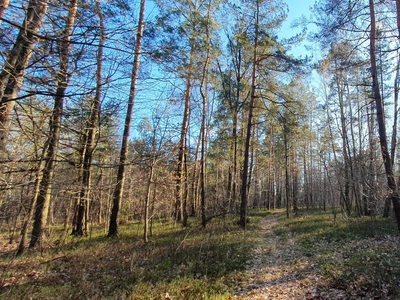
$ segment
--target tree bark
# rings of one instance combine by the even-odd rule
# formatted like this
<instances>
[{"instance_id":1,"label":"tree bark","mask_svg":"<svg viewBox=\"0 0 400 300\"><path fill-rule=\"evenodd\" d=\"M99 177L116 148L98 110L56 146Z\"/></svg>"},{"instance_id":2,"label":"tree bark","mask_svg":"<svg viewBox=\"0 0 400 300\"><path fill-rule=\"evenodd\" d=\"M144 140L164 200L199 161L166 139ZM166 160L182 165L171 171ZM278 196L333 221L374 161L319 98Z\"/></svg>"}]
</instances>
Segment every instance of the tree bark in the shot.
<instances>
[{"instance_id":1,"label":"tree bark","mask_svg":"<svg viewBox=\"0 0 400 300\"><path fill-rule=\"evenodd\" d=\"M149 221L149 212L150 202L151 190L151 186L153 182L154 174L154 169L156 161L156 157L153 157L151 163L149 172L149 176L147 184L146 194L144 206L144 226L143 239L145 243L148 243Z\"/></svg>"},{"instance_id":2,"label":"tree bark","mask_svg":"<svg viewBox=\"0 0 400 300\"><path fill-rule=\"evenodd\" d=\"M6 60L0 75L0 151L4 151L11 119L12 111L14 107L16 98L22 83L27 66L33 51L34 46L38 40L37 35L41 27L48 6L47 1L41 0L31 0L28 4L27 12L22 26L13 47ZM4 4L8 2L6 0Z\"/></svg>"},{"instance_id":3,"label":"tree bark","mask_svg":"<svg viewBox=\"0 0 400 300\"><path fill-rule=\"evenodd\" d=\"M342 150L344 161L344 187L343 200L348 216L351 212L350 189L350 182L352 181L350 167L351 169L351 161L349 157L348 148L348 138L346 124L346 119L344 111L344 101L343 99L344 95L344 91L338 79L343 76L339 76L336 80L336 84L338 91L338 95L340 111L341 130L342 144Z\"/></svg>"},{"instance_id":4,"label":"tree bark","mask_svg":"<svg viewBox=\"0 0 400 300\"><path fill-rule=\"evenodd\" d=\"M396 2L396 7L397 23L398 35L397 37L400 41L400 0L395 0Z\"/></svg>"},{"instance_id":5,"label":"tree bark","mask_svg":"<svg viewBox=\"0 0 400 300\"><path fill-rule=\"evenodd\" d=\"M394 167L395 155L396 151L397 139L397 133L398 111L399 94L400 70L400 55L398 55L396 73L394 81L394 97L393 118L392 134L391 141L391 151L390 155L392 164L392 168Z\"/></svg>"},{"instance_id":6,"label":"tree bark","mask_svg":"<svg viewBox=\"0 0 400 300\"><path fill-rule=\"evenodd\" d=\"M21 236L19 244L17 248L16 253L15 255L18 256L22 255L25 251L26 247L26 243L28 234L28 227L32 218L34 214L34 209L36 205L36 198L38 197L33 197L31 201L30 206L28 209L28 213L26 217L26 220L24 220L23 227L21 231ZM35 186L35 195L39 194L40 182L40 174L36 175ZM40 173L40 166L38 172L39 173Z\"/></svg>"},{"instance_id":7,"label":"tree bark","mask_svg":"<svg viewBox=\"0 0 400 300\"><path fill-rule=\"evenodd\" d=\"M204 229L206 226L206 193L205 191L206 187L205 183L206 179L206 153L207 131L207 126L206 122L207 118L207 101L208 103L207 93L205 89L207 82L207 72L210 59L210 50L211 44L209 30L209 26L211 6L211 1L209 1L208 6L207 18L206 33L207 43L208 41L206 59L204 63L201 82L200 87L200 92L203 102L202 112L201 133L201 168L200 172L201 200L201 211L202 225Z\"/></svg>"},{"instance_id":8,"label":"tree bark","mask_svg":"<svg viewBox=\"0 0 400 300\"><path fill-rule=\"evenodd\" d=\"M283 137L284 141L285 157L285 183L286 213L286 217L289 218L290 203L291 201L290 193L289 172L289 156L288 135L288 130L286 122L286 121L283 117Z\"/></svg>"},{"instance_id":9,"label":"tree bark","mask_svg":"<svg viewBox=\"0 0 400 300\"><path fill-rule=\"evenodd\" d=\"M123 197L123 192L126 173L125 169L127 161L129 139L130 135L130 129L132 121L134 103L135 99L137 82L138 78L143 34L144 28L145 0L141 0L140 5L139 19L135 45L135 52L131 75L131 83L126 116L124 126L123 136L118 167L117 182L113 196L113 203L110 218L108 234L108 237L114 237L118 236L118 219L121 201Z\"/></svg>"},{"instance_id":10,"label":"tree bark","mask_svg":"<svg viewBox=\"0 0 400 300\"><path fill-rule=\"evenodd\" d=\"M268 171L268 175L267 179L268 181L267 202L267 209L270 210L271 208L275 209L275 193L274 182L275 180L273 172L274 152L273 142L274 138L274 125L271 123L270 125L268 143L269 150Z\"/></svg>"},{"instance_id":11,"label":"tree bark","mask_svg":"<svg viewBox=\"0 0 400 300\"><path fill-rule=\"evenodd\" d=\"M376 62L376 41L377 37L376 32L375 9L373 0L369 0L370 16L371 20L370 39L370 60L373 92L377 116L379 137L381 149L381 152L384 164L388 186L391 191L391 198L398 228L400 232L400 197L397 188L397 184L393 172L391 159L388 146L386 133L385 120L383 109L383 103L380 92ZM398 1L396 1L397 8L399 4Z\"/></svg>"},{"instance_id":12,"label":"tree bark","mask_svg":"<svg viewBox=\"0 0 400 300\"><path fill-rule=\"evenodd\" d=\"M194 163L192 173L191 192L189 197L190 201L189 205L190 207L189 215L192 216L196 216L197 214L198 202L198 188L199 184L198 167L198 160L200 149L201 141L201 137L202 133L200 131L197 139L196 148L194 155Z\"/></svg>"},{"instance_id":13,"label":"tree bark","mask_svg":"<svg viewBox=\"0 0 400 300\"><path fill-rule=\"evenodd\" d=\"M244 157L243 164L242 183L241 192L240 215L240 219L239 223L242 228L246 228L247 218L247 203L248 179L249 157L250 145L253 123L253 114L255 99L255 94L257 82L258 56L258 49L259 27L259 0L256 0L255 31L255 36L253 54L252 82L251 85L251 94L249 106L249 110L247 126L245 140Z\"/></svg>"},{"instance_id":14,"label":"tree bark","mask_svg":"<svg viewBox=\"0 0 400 300\"><path fill-rule=\"evenodd\" d=\"M50 131L46 149L43 151L45 152L44 167L40 184L39 192L36 197L36 206L31 239L29 244L29 248L34 248L42 238L43 231L47 223L48 211L50 203L53 176L54 172L55 161L57 154L59 139L60 135L63 110L63 104L66 90L68 86L70 75L68 71L68 67L70 40L75 20L77 9L77 0L71 0L68 13L66 24L63 35L63 40L60 46L60 64L57 76L57 85L56 94L54 100L54 104L53 113L49 124Z\"/></svg>"},{"instance_id":15,"label":"tree bark","mask_svg":"<svg viewBox=\"0 0 400 300\"><path fill-rule=\"evenodd\" d=\"M104 23L104 19L101 10L99 0L96 0L96 13L99 19L100 30L101 32L96 60L97 64L96 75L96 89L95 96L91 105L90 113L85 132L82 150L83 161L82 166L82 187L80 193L77 207L75 209L76 218L74 221L72 234L78 236L86 235L88 233L89 205L91 182L91 170L93 155L95 148L96 137L101 108L102 83L103 63L102 65L103 57L103 48L106 37Z\"/></svg>"},{"instance_id":16,"label":"tree bark","mask_svg":"<svg viewBox=\"0 0 400 300\"><path fill-rule=\"evenodd\" d=\"M2 20L4 17L6 11L9 5L10 0L0 0L0 25L2 21Z\"/></svg>"},{"instance_id":17,"label":"tree bark","mask_svg":"<svg viewBox=\"0 0 400 300\"><path fill-rule=\"evenodd\" d=\"M293 154L292 171L292 182L293 180L292 187L292 193L293 209L296 216L298 215L298 170L297 151L297 145L296 145L293 150Z\"/></svg>"},{"instance_id":18,"label":"tree bark","mask_svg":"<svg viewBox=\"0 0 400 300\"><path fill-rule=\"evenodd\" d=\"M185 226L187 225L187 211L184 187L184 182L185 184L187 174L185 173L186 155L187 148L186 147L187 138L187 134L189 123L190 108L192 83L191 82L191 76L189 73L186 84L185 98L185 102L182 125L181 126L181 134L179 148L176 176L175 203L175 219L178 221L182 221L182 225Z\"/></svg>"},{"instance_id":19,"label":"tree bark","mask_svg":"<svg viewBox=\"0 0 400 300\"><path fill-rule=\"evenodd\" d=\"M177 221L181 221L183 226L187 226L188 213L187 210L187 191L184 190L185 183L187 179L187 173L185 172L186 166L187 146L186 148L187 138L187 134L189 126L190 112L191 99L192 83L192 72L191 68L193 67L194 59L194 52L195 50L194 39L191 39L190 48L189 68L186 80L186 89L184 98L185 102L184 108L183 117L181 128L181 133L179 145L179 149L176 173L175 205L175 218Z\"/></svg>"}]
</instances>

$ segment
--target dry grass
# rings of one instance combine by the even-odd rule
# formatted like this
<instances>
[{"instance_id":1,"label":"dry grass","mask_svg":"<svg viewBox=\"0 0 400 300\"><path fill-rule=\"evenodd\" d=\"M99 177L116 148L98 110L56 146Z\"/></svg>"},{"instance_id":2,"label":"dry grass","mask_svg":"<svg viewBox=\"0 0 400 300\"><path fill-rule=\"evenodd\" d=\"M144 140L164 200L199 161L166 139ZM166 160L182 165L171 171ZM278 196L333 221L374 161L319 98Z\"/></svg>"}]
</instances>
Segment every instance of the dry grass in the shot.
<instances>
[{"instance_id":1,"label":"dry grass","mask_svg":"<svg viewBox=\"0 0 400 300\"><path fill-rule=\"evenodd\" d=\"M363 218L345 220L339 217L336 221L329 212L314 211L300 212L299 216L286 219L282 213L278 220L276 214L259 223L269 213L265 211L254 212L247 230L243 231L237 225L236 220L213 219L204 230L200 227L200 220L190 219L190 227L184 228L171 222L161 221L154 225L154 231L149 243L145 244L141 241L142 224L126 224L120 227L120 237L116 239L106 238L103 228L94 228L89 237L77 238L65 236L54 228L53 239L48 240L45 248L40 251L29 251L22 257L14 258L10 250L17 245L9 245L7 237L2 240L3 252L0 256L0 299L206 299L255 299L260 295L278 295L276 299L299 299L296 295L306 295L311 299L398 299L400 292L400 240L394 220Z\"/></svg>"},{"instance_id":2,"label":"dry grass","mask_svg":"<svg viewBox=\"0 0 400 300\"><path fill-rule=\"evenodd\" d=\"M148 244L141 242L141 224L128 224L121 226L119 238L113 239L106 238L101 228L94 228L90 237L80 238L65 236L54 231L55 238L47 241L47 247L41 251L28 251L23 257L14 258L10 252L0 255L0 298L7 299L164 299L166 294L183 299L228 299L233 290L235 281L233 279L244 266L249 256L256 237L255 232L259 222L266 213L266 211L252 218L248 231L244 232L232 221L216 219L209 223L206 229L202 229L198 220L191 220L191 227L184 228L171 222L160 222L155 224L153 235Z\"/></svg>"}]
</instances>

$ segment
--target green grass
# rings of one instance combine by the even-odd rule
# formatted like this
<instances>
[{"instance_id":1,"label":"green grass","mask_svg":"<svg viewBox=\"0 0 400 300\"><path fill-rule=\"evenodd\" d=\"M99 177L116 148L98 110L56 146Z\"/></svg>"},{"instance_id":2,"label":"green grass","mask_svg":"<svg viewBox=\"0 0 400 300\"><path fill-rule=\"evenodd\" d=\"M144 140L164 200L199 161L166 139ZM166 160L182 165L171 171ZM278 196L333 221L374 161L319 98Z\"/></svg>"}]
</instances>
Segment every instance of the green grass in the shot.
<instances>
[{"instance_id":1,"label":"green grass","mask_svg":"<svg viewBox=\"0 0 400 300\"><path fill-rule=\"evenodd\" d=\"M262 239L263 232L259 231L260 220L269 214L264 209L250 212L250 222L244 232L237 224L238 219L214 219L208 223L206 229L202 229L199 219L189 219L189 227L183 228L178 224L160 220L154 223L153 234L148 244L142 243L142 224L122 224L119 238L111 239L105 237L104 228L93 228L89 237L78 238L63 234L58 227L53 229L53 239L48 240L47 247L41 251L29 251L21 257L13 259L12 255L0 254L0 299L165 299L167 294L173 299L231 299L234 291L239 287L248 286L251 279L243 270L251 255L251 251ZM300 211L298 216L291 215L287 220L284 213L280 213L279 224L274 231L278 236L279 244L265 244L266 249L261 260L260 271L279 256L278 267L296 275L296 280L304 281L306 287L309 274L316 275L320 280L309 284L325 291L340 290L350 299L398 299L400 292L400 240L395 222L391 219L373 218L345 219L338 214L335 220L332 213L320 211Z\"/></svg>"},{"instance_id":2,"label":"green grass","mask_svg":"<svg viewBox=\"0 0 400 300\"><path fill-rule=\"evenodd\" d=\"M330 212L314 211L307 212L302 211L298 217L293 216L287 220L283 214L280 218L280 226L275 231L293 250L287 258L293 262L308 266L308 268L318 268L320 272L330 283L332 288L344 290L353 299L397 299L400 295L400 240L394 219L373 218L367 217L345 220L338 214L336 221Z\"/></svg>"},{"instance_id":3,"label":"green grass","mask_svg":"<svg viewBox=\"0 0 400 300\"><path fill-rule=\"evenodd\" d=\"M49 247L40 251L28 251L24 256L14 259L10 256L0 256L0 299L164 299L167 292L173 299L229 299L235 285L257 239L256 230L261 219L269 213L265 211L259 211L253 214L246 232L239 228L234 220L213 219L204 230L200 225L200 220L190 218L190 225L187 229L171 222L155 222L152 235L148 244L142 242L142 227L137 224L126 224L120 227L120 237L112 239L106 238L102 228L93 228L89 237L79 238L63 235L59 232L54 232L55 239L63 241L57 246ZM49 240L47 245L55 245L55 240Z\"/></svg>"}]
</instances>

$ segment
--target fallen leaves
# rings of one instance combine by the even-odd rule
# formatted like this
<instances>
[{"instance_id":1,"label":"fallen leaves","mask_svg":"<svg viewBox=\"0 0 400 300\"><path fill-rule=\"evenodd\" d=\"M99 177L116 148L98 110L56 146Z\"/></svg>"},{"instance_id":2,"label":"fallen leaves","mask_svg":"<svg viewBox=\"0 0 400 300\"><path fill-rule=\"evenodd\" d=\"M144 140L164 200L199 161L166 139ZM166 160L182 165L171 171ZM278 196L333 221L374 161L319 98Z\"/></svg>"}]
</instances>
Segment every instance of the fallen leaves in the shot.
<instances>
[{"instance_id":1,"label":"fallen leaves","mask_svg":"<svg viewBox=\"0 0 400 300\"><path fill-rule=\"evenodd\" d=\"M387 235L378 237L351 239L349 233L343 239L335 233L336 226L322 226L320 221L313 227L303 226L302 230L296 227L300 221L311 219L311 217L291 219L291 226L280 224L276 215L273 214L262 220L260 229L256 228L246 237L240 232L223 231L223 238L215 234L207 234L207 239L200 239L204 234L193 235L192 240L187 239L176 254L176 247L181 241L179 236L171 246L170 240L176 233L164 241L160 238L159 243L163 242L164 247L155 247L149 251L142 251L142 244L117 243L109 240L93 242L93 246L87 249L85 242L65 251L65 255L51 252L41 257L32 254L17 260L0 261L0 287L4 292L19 292L17 299L32 297L45 297L56 294L61 298L88 299L117 298L121 295L132 294L133 299L155 299L159 300L182 299L250 299L397 299L400 292L400 237ZM330 236L324 236L326 228L330 230ZM247 270L241 271L244 263ZM111 252L116 255L110 257Z\"/></svg>"},{"instance_id":2,"label":"fallen leaves","mask_svg":"<svg viewBox=\"0 0 400 300\"><path fill-rule=\"evenodd\" d=\"M340 290L330 288L330 282L325 279L320 273L317 267L307 259L308 255L299 254L297 249L291 237L287 241L283 242L278 236L274 234L273 228L278 224L278 217L273 215L268 217L262 221L261 226L260 235L264 238L260 240L259 245L254 251L253 257L247 266L246 275L250 278L237 289L235 298L252 300L261 299L342 299L346 294Z\"/></svg>"},{"instance_id":3,"label":"fallen leaves","mask_svg":"<svg viewBox=\"0 0 400 300\"><path fill-rule=\"evenodd\" d=\"M288 232L279 227L279 236L273 230L278 224L277 216L269 216L263 221L260 235L263 236L253 254L253 259L248 264L245 274L249 279L239 284L236 293L236 299L364 299L397 299L400 294L400 237L387 235L372 238L359 236L349 231L346 236L340 236L341 232L336 235L331 232L337 228L329 227L325 228L320 226L317 233L310 238L304 238L304 232L293 226L298 220L293 220ZM324 238L324 230L332 230L328 233L334 238ZM309 232L311 227L304 226ZM356 237L351 240L352 234Z\"/></svg>"}]
</instances>

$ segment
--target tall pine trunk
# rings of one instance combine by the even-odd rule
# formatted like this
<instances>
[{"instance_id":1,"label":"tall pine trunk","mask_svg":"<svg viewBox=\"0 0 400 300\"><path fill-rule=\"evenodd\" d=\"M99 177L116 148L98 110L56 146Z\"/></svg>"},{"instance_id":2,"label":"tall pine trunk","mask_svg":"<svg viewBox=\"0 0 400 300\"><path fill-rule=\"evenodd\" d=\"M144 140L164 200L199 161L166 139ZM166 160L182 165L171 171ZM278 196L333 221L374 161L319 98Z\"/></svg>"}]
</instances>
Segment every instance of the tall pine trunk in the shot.
<instances>
[{"instance_id":1,"label":"tall pine trunk","mask_svg":"<svg viewBox=\"0 0 400 300\"><path fill-rule=\"evenodd\" d=\"M202 225L204 229L206 226L206 195L205 191L206 187L205 185L206 177L206 154L207 132L207 126L206 122L207 118L207 107L208 101L206 88L207 82L207 72L209 64L210 58L211 44L209 30L209 26L211 6L211 1L209 1L208 6L206 34L208 44L207 49L206 59L204 63L201 82L200 87L200 92L203 102L202 111L201 134L201 161L200 180L201 194L200 192L201 200L201 211Z\"/></svg>"},{"instance_id":2,"label":"tall pine trunk","mask_svg":"<svg viewBox=\"0 0 400 300\"><path fill-rule=\"evenodd\" d=\"M33 0L29 1L26 15L16 40L12 49L8 55L0 75L0 151L4 151L11 119L12 111L14 107L16 99L24 77L25 71L28 65L34 47L38 39L37 35L40 29L47 10L48 1L40 0ZM2 12L4 14L7 2L7 1L3 1Z\"/></svg>"},{"instance_id":3,"label":"tall pine trunk","mask_svg":"<svg viewBox=\"0 0 400 300\"><path fill-rule=\"evenodd\" d=\"M370 60L373 92L377 116L380 146L386 174L388 186L391 191L391 196L390 194L399 231L400 231L400 197L397 188L397 184L394 176L391 159L388 146L386 133L385 120L383 109L383 102L381 96L378 78L378 74L376 62L376 41L377 37L376 32L375 9L373 0L369 0L370 16L371 20L370 35ZM399 1L396 1L396 3L399 12ZM400 32L400 26L399 28L399 34Z\"/></svg>"},{"instance_id":4,"label":"tall pine trunk","mask_svg":"<svg viewBox=\"0 0 400 300\"><path fill-rule=\"evenodd\" d=\"M346 120L344 109L344 99L343 101L344 94L344 90L337 78L336 83L338 91L338 96L340 111L341 136L342 138L342 152L344 160L344 191L342 195L342 198L344 206L348 215L352 214L351 213L350 187L350 184L353 180L350 169L351 161L349 157L348 146L348 138Z\"/></svg>"},{"instance_id":5,"label":"tall pine trunk","mask_svg":"<svg viewBox=\"0 0 400 300\"><path fill-rule=\"evenodd\" d=\"M255 99L255 94L257 81L258 55L257 56L258 49L259 27L259 2L260 1L256 0L255 33L253 55L252 77L251 90L251 94L250 98L248 119L245 139L244 158L243 163L242 182L241 193L240 214L240 218L239 223L242 228L246 228L247 218L248 187L249 159L250 145L253 123L253 114Z\"/></svg>"},{"instance_id":6,"label":"tall pine trunk","mask_svg":"<svg viewBox=\"0 0 400 300\"><path fill-rule=\"evenodd\" d=\"M183 226L187 226L188 213L187 210L187 192L185 188L187 180L186 166L187 148L186 144L187 142L187 135L189 126L190 112L191 99L192 83L192 68L194 61L194 53L195 49L194 40L193 38L190 45L190 51L189 68L186 80L186 87L184 99L185 100L182 124L181 125L181 133L179 145L179 149L176 173L175 203L175 218L177 221L181 221Z\"/></svg>"},{"instance_id":7,"label":"tall pine trunk","mask_svg":"<svg viewBox=\"0 0 400 300\"><path fill-rule=\"evenodd\" d=\"M181 221L183 226L187 225L187 206L185 194L185 184L187 179L186 168L186 150L187 134L189 123L191 90L192 86L191 83L190 74L188 80L187 78L185 97L184 113L181 128L181 135L179 145L179 149L177 165L176 174L175 204L175 218L177 221Z\"/></svg>"},{"instance_id":8,"label":"tall pine trunk","mask_svg":"<svg viewBox=\"0 0 400 300\"><path fill-rule=\"evenodd\" d=\"M96 89L95 96L91 105L89 118L87 122L86 130L83 141L82 152L83 161L82 166L82 186L77 204L75 208L75 215L72 234L79 236L85 235L88 233L89 205L91 182L91 171L93 155L95 148L96 137L101 107L102 82L103 64L102 65L103 57L103 48L106 36L103 17L100 6L99 0L96 0L96 13L99 19L101 35L100 36L96 60L97 64L96 77Z\"/></svg>"},{"instance_id":9,"label":"tall pine trunk","mask_svg":"<svg viewBox=\"0 0 400 300\"><path fill-rule=\"evenodd\" d=\"M139 19L135 45L135 52L131 75L131 83L126 116L125 121L119 160L117 176L117 181L113 196L113 201L109 225L108 236L111 237L118 236L118 219L121 201L123 195L123 191L126 174L125 168L127 160L129 139L130 135L130 129L132 121L134 101L135 101L136 87L138 78L143 35L144 27L145 0L141 0L140 5Z\"/></svg>"},{"instance_id":10,"label":"tall pine trunk","mask_svg":"<svg viewBox=\"0 0 400 300\"><path fill-rule=\"evenodd\" d=\"M0 25L2 21L1 19L4 18L5 13L9 5L10 0L0 0Z\"/></svg>"},{"instance_id":11,"label":"tall pine trunk","mask_svg":"<svg viewBox=\"0 0 400 300\"><path fill-rule=\"evenodd\" d=\"M56 94L54 100L54 107L49 126L49 137L44 151L45 155L44 162L44 166L40 183L39 191L36 196L36 203L33 228L29 247L32 248L36 246L42 237L44 229L47 223L48 212L49 208L54 170L57 153L60 134L63 109L63 104L66 90L68 86L70 75L68 71L68 65L70 45L70 40L75 20L77 9L77 0L71 0L67 18L60 49L60 54L59 69L57 75L57 85Z\"/></svg>"}]
</instances>

